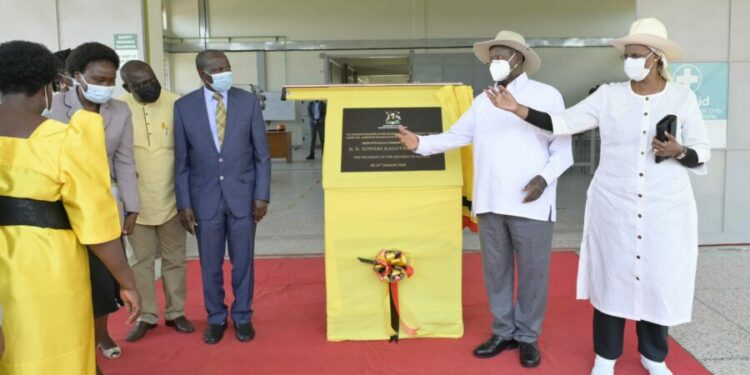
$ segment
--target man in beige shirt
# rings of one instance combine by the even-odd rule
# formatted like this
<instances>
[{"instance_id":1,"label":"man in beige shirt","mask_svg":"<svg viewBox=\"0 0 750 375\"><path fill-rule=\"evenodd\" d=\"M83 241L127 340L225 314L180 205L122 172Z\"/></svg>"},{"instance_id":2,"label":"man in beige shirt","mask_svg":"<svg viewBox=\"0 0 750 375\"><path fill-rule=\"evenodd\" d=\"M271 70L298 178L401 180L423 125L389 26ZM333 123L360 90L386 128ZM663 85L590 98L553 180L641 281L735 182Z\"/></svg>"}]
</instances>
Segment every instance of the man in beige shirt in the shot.
<instances>
[{"instance_id":1,"label":"man in beige shirt","mask_svg":"<svg viewBox=\"0 0 750 375\"><path fill-rule=\"evenodd\" d=\"M134 151L141 203L141 208L135 228L129 238L134 251L135 262L132 267L136 278L136 285L143 298L141 316L137 324L128 335L127 341L132 342L142 339L148 330L156 327L159 315L154 286L156 257L161 256L161 269L166 307L164 312L166 324L182 333L191 333L195 330L193 325L184 315L186 284L185 266L186 234L177 214L174 183L173 109L175 101L179 98L176 94L163 90L151 67L142 61L130 61L123 65L120 73L127 93L121 99L129 105L132 115L134 142Z\"/></svg>"}]
</instances>

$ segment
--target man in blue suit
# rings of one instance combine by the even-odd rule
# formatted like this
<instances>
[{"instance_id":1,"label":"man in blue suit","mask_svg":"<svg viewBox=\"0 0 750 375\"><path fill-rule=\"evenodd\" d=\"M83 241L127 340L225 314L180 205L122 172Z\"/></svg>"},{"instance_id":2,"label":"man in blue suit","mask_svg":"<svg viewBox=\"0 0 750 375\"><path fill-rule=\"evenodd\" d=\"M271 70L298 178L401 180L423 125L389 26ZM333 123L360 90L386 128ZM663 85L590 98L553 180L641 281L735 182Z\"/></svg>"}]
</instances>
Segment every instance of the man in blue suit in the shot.
<instances>
[{"instance_id":1,"label":"man in blue suit","mask_svg":"<svg viewBox=\"0 0 750 375\"><path fill-rule=\"evenodd\" d=\"M223 52L207 49L196 56L196 67L204 87L190 93L177 101L174 108L175 166L175 191L182 224L192 234L197 235L204 292L204 301L208 316L208 326L203 339L208 345L220 342L227 327L227 316L231 316L238 340L245 342L254 339L255 332L251 322L252 312L254 239L257 225L266 214L269 200L271 167L264 122L258 98L250 93L233 87L231 65ZM227 246L232 267L232 286L235 299L229 312L224 302L223 274L222 267Z\"/></svg>"}]
</instances>

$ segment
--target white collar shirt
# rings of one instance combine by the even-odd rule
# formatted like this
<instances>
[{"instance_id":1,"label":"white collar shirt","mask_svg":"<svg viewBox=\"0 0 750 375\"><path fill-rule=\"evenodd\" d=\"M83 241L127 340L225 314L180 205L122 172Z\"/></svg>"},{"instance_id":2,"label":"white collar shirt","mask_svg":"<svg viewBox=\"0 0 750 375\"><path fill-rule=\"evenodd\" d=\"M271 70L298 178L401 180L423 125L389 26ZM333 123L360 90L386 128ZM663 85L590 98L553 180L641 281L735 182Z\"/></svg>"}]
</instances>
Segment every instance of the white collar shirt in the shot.
<instances>
[{"instance_id":1,"label":"white collar shirt","mask_svg":"<svg viewBox=\"0 0 750 375\"><path fill-rule=\"evenodd\" d=\"M419 145L416 152L422 155L430 155L473 144L473 156L474 178L472 210L473 215L488 213L514 216L544 221L556 221L556 183L559 176L573 164L571 137L566 135L556 136L535 127L511 113L495 107L483 92L476 97L471 106L449 130L440 134L419 137ZM529 79L524 72L506 87L519 101L537 109L554 114L565 110L561 94L554 87ZM527 194L523 189L537 175L543 176L548 185L541 197L534 202L522 203Z\"/></svg>"}]
</instances>

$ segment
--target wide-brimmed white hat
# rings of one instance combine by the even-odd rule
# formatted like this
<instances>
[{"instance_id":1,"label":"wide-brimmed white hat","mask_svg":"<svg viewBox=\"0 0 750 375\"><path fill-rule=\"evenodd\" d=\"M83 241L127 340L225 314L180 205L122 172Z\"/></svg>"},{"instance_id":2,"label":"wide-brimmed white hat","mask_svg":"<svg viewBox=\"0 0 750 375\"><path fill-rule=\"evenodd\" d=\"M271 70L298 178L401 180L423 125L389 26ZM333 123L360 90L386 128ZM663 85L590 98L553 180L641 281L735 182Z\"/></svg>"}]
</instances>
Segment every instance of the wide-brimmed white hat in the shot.
<instances>
[{"instance_id":1,"label":"wide-brimmed white hat","mask_svg":"<svg viewBox=\"0 0 750 375\"><path fill-rule=\"evenodd\" d=\"M663 52L669 60L677 60L682 59L683 55L682 49L678 44L668 39L667 29L662 22L654 18L643 18L637 20L633 23L627 36L610 41L611 45L622 51L624 51L626 45L645 45L659 50Z\"/></svg>"},{"instance_id":2,"label":"wide-brimmed white hat","mask_svg":"<svg viewBox=\"0 0 750 375\"><path fill-rule=\"evenodd\" d=\"M523 65L523 70L527 73L532 74L541 68L541 60L537 54L526 44L525 38L521 35L515 32L505 30L499 32L493 40L478 42L473 45L473 50L477 58L483 63L488 64L491 60L489 51L492 46L503 46L511 48L523 54L525 58Z\"/></svg>"}]
</instances>

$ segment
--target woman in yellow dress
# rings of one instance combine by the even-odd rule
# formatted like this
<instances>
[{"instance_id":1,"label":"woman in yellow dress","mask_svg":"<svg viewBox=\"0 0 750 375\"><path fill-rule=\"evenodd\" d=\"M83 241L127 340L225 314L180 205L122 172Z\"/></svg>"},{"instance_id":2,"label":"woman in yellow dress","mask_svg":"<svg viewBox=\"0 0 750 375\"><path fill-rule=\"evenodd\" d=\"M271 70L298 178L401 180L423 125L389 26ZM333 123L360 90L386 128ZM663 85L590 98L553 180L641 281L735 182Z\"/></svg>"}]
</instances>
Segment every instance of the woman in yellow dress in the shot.
<instances>
[{"instance_id":1,"label":"woman in yellow dress","mask_svg":"<svg viewBox=\"0 0 750 375\"><path fill-rule=\"evenodd\" d=\"M0 374L95 374L94 333L88 259L84 244L89 246L113 274L121 286L121 297L130 311L129 322L135 321L140 309L140 299L120 242L120 225L116 203L111 195L108 165L105 149L102 116L79 110L67 125L39 115L50 108L52 91L51 85L55 77L55 63L51 53L42 45L29 42L13 41L0 44L0 301L5 351L0 359Z\"/></svg>"}]
</instances>

